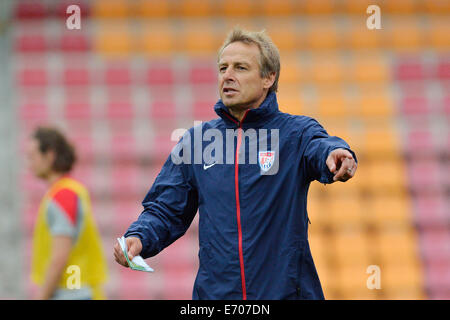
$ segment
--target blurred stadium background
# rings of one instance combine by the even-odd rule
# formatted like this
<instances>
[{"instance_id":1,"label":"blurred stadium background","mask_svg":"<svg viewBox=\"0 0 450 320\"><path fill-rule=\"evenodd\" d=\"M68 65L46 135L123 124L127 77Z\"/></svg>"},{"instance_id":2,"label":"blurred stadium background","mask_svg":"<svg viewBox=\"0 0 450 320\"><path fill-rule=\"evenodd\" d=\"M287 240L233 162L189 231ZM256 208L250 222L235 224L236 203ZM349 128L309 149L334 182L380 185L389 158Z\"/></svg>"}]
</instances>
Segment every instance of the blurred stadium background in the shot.
<instances>
[{"instance_id":1,"label":"blurred stadium background","mask_svg":"<svg viewBox=\"0 0 450 320\"><path fill-rule=\"evenodd\" d=\"M111 274L105 290L109 299L190 299L197 266L197 218L185 236L148 262L157 271L153 274L133 272L114 263L112 246L141 211L141 202L173 145L171 134L175 128L190 128L196 121L216 118L212 107L218 97L216 83L216 52L230 29L237 24L252 30L266 29L280 50L282 58L279 103L283 111L311 116L319 120L331 135L343 137L357 153L359 164L357 175L349 182L325 186L314 182L309 194L310 238L312 252L327 299L450 299L450 12L450 0L307 0L150 0L69 0L1 0L0 5L0 99L2 103L0 119L0 171L3 182L0 186L0 253L0 299L28 299L32 290L29 278L31 237L38 204L46 186L32 177L25 165L23 146L31 130L38 124L51 124L61 128L76 145L80 160L74 174L89 187ZM67 30L65 9L73 3L81 7L81 30ZM366 9L371 3L381 7L381 30L368 30ZM381 290L369 290L366 286L369 265L378 265L381 271Z\"/></svg>"}]
</instances>

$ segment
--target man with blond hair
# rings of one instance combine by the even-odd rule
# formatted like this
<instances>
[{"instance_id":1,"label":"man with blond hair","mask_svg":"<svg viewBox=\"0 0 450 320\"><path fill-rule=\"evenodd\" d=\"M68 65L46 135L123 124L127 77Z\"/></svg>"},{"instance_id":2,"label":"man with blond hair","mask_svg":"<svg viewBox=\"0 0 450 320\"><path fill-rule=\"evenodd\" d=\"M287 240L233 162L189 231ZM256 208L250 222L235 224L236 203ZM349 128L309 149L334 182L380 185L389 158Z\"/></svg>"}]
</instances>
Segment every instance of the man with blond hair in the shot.
<instances>
[{"instance_id":1,"label":"man with blond hair","mask_svg":"<svg viewBox=\"0 0 450 320\"><path fill-rule=\"evenodd\" d=\"M235 29L228 36L218 53L218 81L220 97L214 108L219 118L189 129L171 153L143 202L144 209L138 219L130 226L125 235L131 258L139 254L145 258L154 256L185 233L198 210L199 214L199 268L193 290L193 299L324 299L323 293L311 254L308 239L307 191L311 182L316 179L322 183L344 182L353 177L357 166L356 157L346 142L337 137L330 136L317 121L309 117L286 114L279 111L276 95L280 70L280 61L278 49L264 32L251 32ZM115 260L126 267L128 262L117 244L114 249Z\"/></svg>"}]
</instances>

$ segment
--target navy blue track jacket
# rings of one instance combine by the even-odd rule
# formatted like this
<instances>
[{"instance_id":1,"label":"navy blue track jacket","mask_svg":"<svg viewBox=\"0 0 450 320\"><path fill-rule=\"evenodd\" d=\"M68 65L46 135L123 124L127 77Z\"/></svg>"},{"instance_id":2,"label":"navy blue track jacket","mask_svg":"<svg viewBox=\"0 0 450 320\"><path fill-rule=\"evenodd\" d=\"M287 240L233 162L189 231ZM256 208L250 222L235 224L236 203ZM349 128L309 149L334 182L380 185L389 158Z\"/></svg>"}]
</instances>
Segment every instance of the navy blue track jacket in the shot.
<instances>
[{"instance_id":1,"label":"navy blue track jacket","mask_svg":"<svg viewBox=\"0 0 450 320\"><path fill-rule=\"evenodd\" d=\"M133 222L124 237L134 236L141 239L143 246L141 256L147 258L156 255L186 232L198 209L199 213L199 268L193 290L193 299L325 299L315 267L308 242L307 192L310 184L314 179L324 183L333 183L333 175L326 165L327 156L333 149L342 148L349 150L355 156L346 142L338 137L330 136L316 120L306 116L291 115L279 111L275 93L270 93L258 108L248 110L240 122L230 114L220 99L214 108L220 118L202 124L189 130L176 146L179 157L169 156L143 202L144 209L137 221ZM209 154L212 141L219 142L213 156L222 149L223 160L216 158L214 162L195 159L201 152ZM257 133L257 160L252 154L252 138L247 132ZM224 142L227 132L235 132L232 140L234 147ZM278 145L271 144L275 134L278 135ZM215 141L219 135L223 136L222 141ZM228 147L234 154L225 153ZM182 155L185 161L179 161Z\"/></svg>"}]
</instances>

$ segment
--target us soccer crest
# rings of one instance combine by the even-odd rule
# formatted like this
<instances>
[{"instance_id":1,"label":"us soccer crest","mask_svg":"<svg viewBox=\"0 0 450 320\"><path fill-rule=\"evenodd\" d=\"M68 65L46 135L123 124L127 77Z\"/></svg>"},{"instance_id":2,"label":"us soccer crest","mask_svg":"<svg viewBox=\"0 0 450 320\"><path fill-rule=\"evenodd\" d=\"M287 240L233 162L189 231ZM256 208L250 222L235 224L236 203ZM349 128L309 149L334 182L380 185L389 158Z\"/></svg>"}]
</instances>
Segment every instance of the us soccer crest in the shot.
<instances>
[{"instance_id":1,"label":"us soccer crest","mask_svg":"<svg viewBox=\"0 0 450 320\"><path fill-rule=\"evenodd\" d=\"M259 151L258 155L258 159L259 165L262 171L265 172L266 172L271 168L275 161L275 151Z\"/></svg>"}]
</instances>

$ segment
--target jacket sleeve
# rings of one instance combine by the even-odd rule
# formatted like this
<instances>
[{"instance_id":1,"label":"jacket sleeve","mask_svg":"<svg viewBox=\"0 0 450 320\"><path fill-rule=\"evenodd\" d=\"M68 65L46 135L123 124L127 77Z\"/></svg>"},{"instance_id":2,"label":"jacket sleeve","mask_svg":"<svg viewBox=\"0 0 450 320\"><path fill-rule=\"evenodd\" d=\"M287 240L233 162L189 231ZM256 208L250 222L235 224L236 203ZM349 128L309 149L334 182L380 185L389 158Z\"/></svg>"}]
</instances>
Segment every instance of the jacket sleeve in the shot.
<instances>
[{"instance_id":1,"label":"jacket sleeve","mask_svg":"<svg viewBox=\"0 0 450 320\"><path fill-rule=\"evenodd\" d=\"M330 184L334 182L333 179L334 174L330 172L326 164L326 160L331 151L340 148L348 150L353 156L356 162L357 159L355 154L344 140L335 136L329 136L325 129L315 120L309 117L301 135L301 148L307 177L310 181L317 180L322 183Z\"/></svg>"},{"instance_id":2,"label":"jacket sleeve","mask_svg":"<svg viewBox=\"0 0 450 320\"><path fill-rule=\"evenodd\" d=\"M189 181L189 174L190 166L186 164L174 164L170 155L142 203L144 208L137 221L133 222L124 235L125 237L134 236L141 239L143 247L141 255L144 259L155 255L168 246L180 237L186 232L195 216L198 208L198 197L197 190Z\"/></svg>"}]
</instances>

